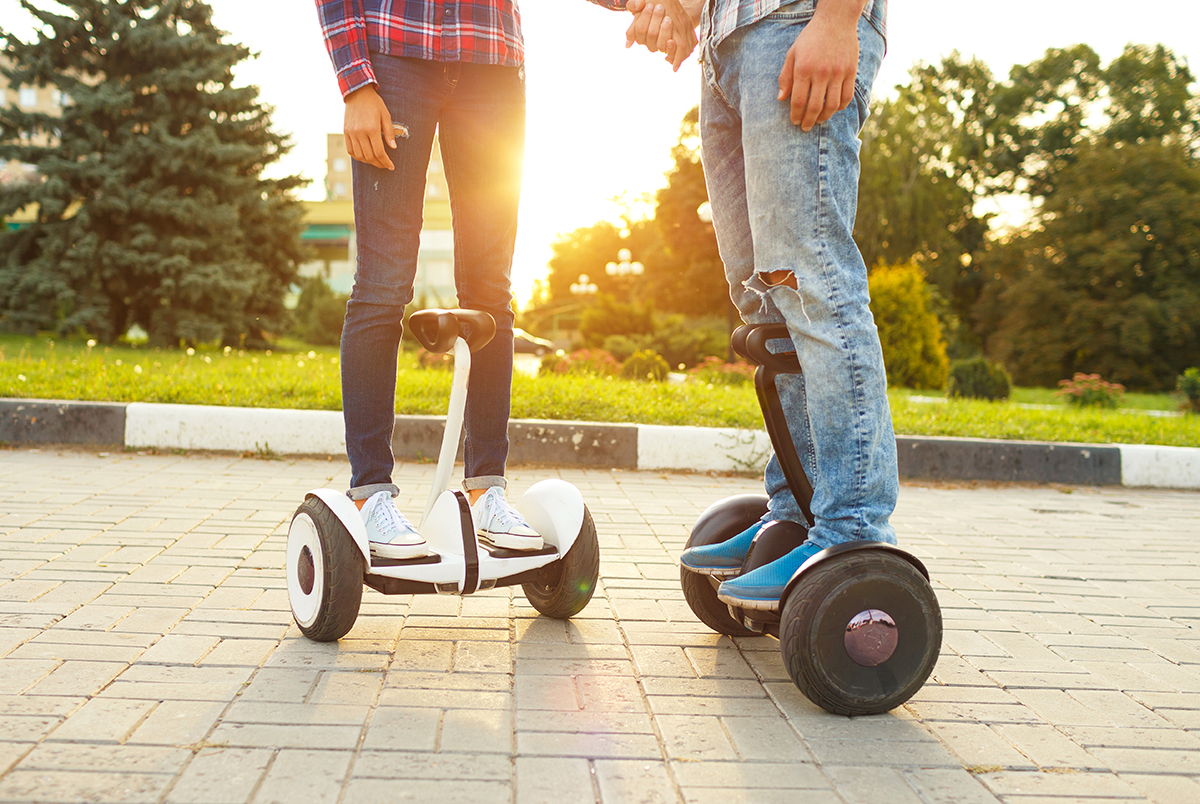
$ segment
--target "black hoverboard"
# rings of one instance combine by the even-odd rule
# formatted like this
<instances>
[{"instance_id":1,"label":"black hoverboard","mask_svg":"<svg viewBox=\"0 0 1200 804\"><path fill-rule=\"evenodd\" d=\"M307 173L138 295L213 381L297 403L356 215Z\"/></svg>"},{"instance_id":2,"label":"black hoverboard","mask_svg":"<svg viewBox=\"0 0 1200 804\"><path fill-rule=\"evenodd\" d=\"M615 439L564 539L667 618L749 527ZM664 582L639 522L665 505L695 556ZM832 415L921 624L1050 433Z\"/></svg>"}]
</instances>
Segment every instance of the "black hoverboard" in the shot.
<instances>
[{"instance_id":1,"label":"black hoverboard","mask_svg":"<svg viewBox=\"0 0 1200 804\"><path fill-rule=\"evenodd\" d=\"M681 582L686 601L699 619L715 631L731 636L769 635L779 640L785 666L796 687L813 702L831 713L846 715L881 714L906 702L926 682L936 662L942 639L942 615L925 566L915 557L893 545L876 541L855 541L830 547L809 558L787 582L776 612L728 606L716 597L720 582L769 563L805 543L808 526L779 520L763 527L755 537L743 566L723 576L699 573L681 566ZM810 508L813 491L788 431L776 384L776 375L801 373L795 352L773 353L766 348L769 341L791 340L785 324L741 326L732 336L736 353L757 365L755 384L768 433L786 479L811 527L813 520ZM751 527L767 510L766 495L745 494L722 499L703 512L693 527L687 547L724 542Z\"/></svg>"}]
</instances>

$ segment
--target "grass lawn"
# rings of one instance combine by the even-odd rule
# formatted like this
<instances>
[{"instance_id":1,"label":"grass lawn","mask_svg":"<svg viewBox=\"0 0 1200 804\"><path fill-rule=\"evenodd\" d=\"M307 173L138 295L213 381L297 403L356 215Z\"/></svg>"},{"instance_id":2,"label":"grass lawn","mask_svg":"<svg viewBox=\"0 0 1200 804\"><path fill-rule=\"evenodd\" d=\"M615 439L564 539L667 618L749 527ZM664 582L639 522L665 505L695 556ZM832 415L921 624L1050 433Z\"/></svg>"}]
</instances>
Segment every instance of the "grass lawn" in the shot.
<instances>
[{"instance_id":1,"label":"grass lawn","mask_svg":"<svg viewBox=\"0 0 1200 804\"><path fill-rule=\"evenodd\" d=\"M88 347L85 343L0 334L0 397L130 402L134 401L337 410L342 406L337 348L288 343L270 353L218 349L185 351L122 347ZM934 396L937 392L890 391L896 433L904 434L1097 443L1139 443L1200 447L1200 416L1166 417L1141 413L1068 408L1047 389L1017 389L1012 403L954 400L941 403L912 400ZM569 376L533 377L518 373L514 380L512 417L521 418L749 428L761 428L761 416L752 386L729 387L684 383L649 383ZM404 352L400 359L396 410L401 413L442 415L451 383L449 371L418 368L414 353ZM1127 408L1174 411L1179 404L1171 395L1126 395ZM1052 405L1052 409L1027 408L1021 404Z\"/></svg>"}]
</instances>

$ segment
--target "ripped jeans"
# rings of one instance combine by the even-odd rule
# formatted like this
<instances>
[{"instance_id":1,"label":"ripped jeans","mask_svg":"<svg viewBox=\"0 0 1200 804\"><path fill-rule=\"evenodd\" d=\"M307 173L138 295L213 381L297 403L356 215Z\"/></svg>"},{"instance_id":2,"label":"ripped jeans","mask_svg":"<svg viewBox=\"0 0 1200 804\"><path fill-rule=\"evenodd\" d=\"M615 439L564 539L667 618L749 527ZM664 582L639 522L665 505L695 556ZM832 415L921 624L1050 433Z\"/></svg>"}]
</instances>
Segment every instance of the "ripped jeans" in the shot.
<instances>
[{"instance_id":1,"label":"ripped jeans","mask_svg":"<svg viewBox=\"0 0 1200 804\"><path fill-rule=\"evenodd\" d=\"M513 314L510 275L516 233L525 133L525 92L523 68L454 62L444 63L370 53L380 92L396 127L396 149L386 149L396 168L392 171L353 161L353 181L357 265L341 339L341 367L347 450L351 468L351 498L363 499L380 490L398 491L392 483L394 460L391 449L399 346L405 305L412 301L425 202L426 177L436 130L447 182L453 222L454 272L459 307L489 312L496 321L496 334L488 345L473 355L465 413L465 487L472 490L505 485L513 358Z\"/></svg>"},{"instance_id":2,"label":"ripped jeans","mask_svg":"<svg viewBox=\"0 0 1200 804\"><path fill-rule=\"evenodd\" d=\"M807 133L791 123L788 103L777 100L779 74L787 52L814 12L813 0L800 0L732 33L715 47L706 43L700 117L702 156L716 233L734 303L747 323L786 323L804 374L779 376L778 386L789 430L814 489L811 508L815 521L808 538L820 547L863 538L895 543L895 531L888 522L898 495L897 457L879 338L869 306L867 271L852 235L857 203L860 131L867 118L871 88L884 51L884 39L863 17L859 22L860 57L854 103ZM774 455L764 473L771 520L805 521Z\"/></svg>"}]
</instances>

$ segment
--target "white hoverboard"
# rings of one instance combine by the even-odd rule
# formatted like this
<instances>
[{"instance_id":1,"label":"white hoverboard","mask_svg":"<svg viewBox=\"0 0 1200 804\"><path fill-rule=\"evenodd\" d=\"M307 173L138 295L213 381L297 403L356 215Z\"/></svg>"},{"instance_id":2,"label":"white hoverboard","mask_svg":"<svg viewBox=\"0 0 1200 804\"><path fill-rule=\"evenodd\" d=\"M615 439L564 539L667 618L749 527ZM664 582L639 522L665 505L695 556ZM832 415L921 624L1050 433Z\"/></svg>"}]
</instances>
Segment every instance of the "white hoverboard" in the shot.
<instances>
[{"instance_id":1,"label":"white hoverboard","mask_svg":"<svg viewBox=\"0 0 1200 804\"><path fill-rule=\"evenodd\" d=\"M418 528L431 550L429 555L408 560L372 557L361 513L344 492L328 488L312 490L295 513L288 533L286 568L290 607L300 630L310 639L324 642L338 640L351 630L359 612L364 584L386 594L470 594L480 590L520 584L530 604L542 614L564 620L576 614L588 604L598 580L599 549L595 525L578 489L564 480L550 479L536 483L513 505L545 542L541 550L521 551L500 548L479 541L465 494L448 488L462 430L471 354L490 342L496 329L491 316L482 311L429 309L412 314L408 327L426 349L437 354L454 350L455 361L447 422L429 498Z\"/></svg>"}]
</instances>

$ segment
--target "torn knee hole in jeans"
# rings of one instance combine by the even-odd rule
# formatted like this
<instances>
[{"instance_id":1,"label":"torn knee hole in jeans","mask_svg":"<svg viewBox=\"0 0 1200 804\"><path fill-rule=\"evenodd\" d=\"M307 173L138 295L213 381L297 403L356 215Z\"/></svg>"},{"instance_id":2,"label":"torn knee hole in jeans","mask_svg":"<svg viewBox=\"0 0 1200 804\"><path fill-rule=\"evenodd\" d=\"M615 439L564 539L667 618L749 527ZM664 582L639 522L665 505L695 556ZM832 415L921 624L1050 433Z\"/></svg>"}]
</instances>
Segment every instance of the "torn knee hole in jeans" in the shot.
<instances>
[{"instance_id":1,"label":"torn knee hole in jeans","mask_svg":"<svg viewBox=\"0 0 1200 804\"><path fill-rule=\"evenodd\" d=\"M392 124L393 134L397 137L404 139L409 138L409 130L407 126L401 123L393 121Z\"/></svg>"},{"instance_id":2,"label":"torn knee hole in jeans","mask_svg":"<svg viewBox=\"0 0 1200 804\"><path fill-rule=\"evenodd\" d=\"M769 271L761 273L764 283L770 287L786 286L798 290L798 286L795 273L788 270L778 270L776 271Z\"/></svg>"},{"instance_id":3,"label":"torn knee hole in jeans","mask_svg":"<svg viewBox=\"0 0 1200 804\"><path fill-rule=\"evenodd\" d=\"M765 308L766 299L768 295L788 294L795 297L799 302L801 311L810 324L811 320L804 306L804 295L798 288L798 282L795 272L788 270L777 271L756 271L744 284L745 289L758 296ZM776 302L775 307L780 308L780 304Z\"/></svg>"}]
</instances>

